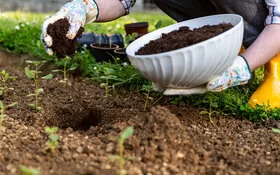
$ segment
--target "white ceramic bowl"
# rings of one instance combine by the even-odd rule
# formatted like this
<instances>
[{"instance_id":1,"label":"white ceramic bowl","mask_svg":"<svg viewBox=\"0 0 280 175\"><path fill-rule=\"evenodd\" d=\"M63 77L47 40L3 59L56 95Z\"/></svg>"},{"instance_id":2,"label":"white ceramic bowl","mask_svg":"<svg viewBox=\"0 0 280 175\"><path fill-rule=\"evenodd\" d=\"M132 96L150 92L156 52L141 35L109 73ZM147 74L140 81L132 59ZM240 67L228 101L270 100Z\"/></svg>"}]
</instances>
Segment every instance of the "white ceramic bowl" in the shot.
<instances>
[{"instance_id":1,"label":"white ceramic bowl","mask_svg":"<svg viewBox=\"0 0 280 175\"><path fill-rule=\"evenodd\" d=\"M127 47L126 52L131 63L144 77L162 87L167 88L191 88L203 85L215 77L222 74L233 62L237 56L242 45L243 33L243 19L241 16L233 14L222 14L220 15L215 15L197 18L170 25L147 34L134 41ZM187 26L191 29L201 27L205 25L217 25L221 23L230 23L234 26L223 33L209 39L193 45L183 48L171 51L156 54L142 55L135 55L136 50L137 51L146 44L153 40L160 38L163 33L168 33L174 30L178 30L182 26Z\"/></svg>"}]
</instances>

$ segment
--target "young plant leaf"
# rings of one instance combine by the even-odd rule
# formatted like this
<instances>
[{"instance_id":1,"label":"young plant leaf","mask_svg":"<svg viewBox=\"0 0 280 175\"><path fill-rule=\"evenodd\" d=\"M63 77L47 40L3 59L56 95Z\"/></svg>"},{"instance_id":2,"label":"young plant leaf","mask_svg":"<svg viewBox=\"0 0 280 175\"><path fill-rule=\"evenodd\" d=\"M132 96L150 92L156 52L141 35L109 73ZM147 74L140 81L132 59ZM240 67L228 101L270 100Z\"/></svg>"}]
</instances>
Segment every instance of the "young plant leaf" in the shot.
<instances>
[{"instance_id":1,"label":"young plant leaf","mask_svg":"<svg viewBox=\"0 0 280 175\"><path fill-rule=\"evenodd\" d=\"M54 133L58 131L58 127L45 127L45 131L48 133Z\"/></svg>"},{"instance_id":2,"label":"young plant leaf","mask_svg":"<svg viewBox=\"0 0 280 175\"><path fill-rule=\"evenodd\" d=\"M134 131L133 127L127 127L121 134L120 140L124 141L125 140L130 137L133 133Z\"/></svg>"},{"instance_id":3,"label":"young plant leaf","mask_svg":"<svg viewBox=\"0 0 280 175\"><path fill-rule=\"evenodd\" d=\"M33 72L27 67L25 69L25 73L28 78L33 79L34 79L35 76Z\"/></svg>"},{"instance_id":4,"label":"young plant leaf","mask_svg":"<svg viewBox=\"0 0 280 175\"><path fill-rule=\"evenodd\" d=\"M49 74L40 78L48 80L46 79L50 79L54 76L51 74Z\"/></svg>"},{"instance_id":5,"label":"young plant leaf","mask_svg":"<svg viewBox=\"0 0 280 175\"><path fill-rule=\"evenodd\" d=\"M280 134L280 129L274 128L272 128L272 131Z\"/></svg>"},{"instance_id":6,"label":"young plant leaf","mask_svg":"<svg viewBox=\"0 0 280 175\"><path fill-rule=\"evenodd\" d=\"M20 167L21 171L23 174L24 175L39 175L40 173L41 172L37 169L31 167L27 167L23 165L21 166Z\"/></svg>"}]
</instances>

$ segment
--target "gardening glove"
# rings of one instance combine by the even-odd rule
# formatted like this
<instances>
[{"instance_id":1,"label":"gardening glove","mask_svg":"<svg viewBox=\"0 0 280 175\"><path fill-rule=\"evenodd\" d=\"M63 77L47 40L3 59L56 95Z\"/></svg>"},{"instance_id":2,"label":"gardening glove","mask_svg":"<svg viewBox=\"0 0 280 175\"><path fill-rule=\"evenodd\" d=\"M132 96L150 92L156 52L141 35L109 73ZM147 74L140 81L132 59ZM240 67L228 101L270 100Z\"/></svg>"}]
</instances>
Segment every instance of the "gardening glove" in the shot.
<instances>
[{"instance_id":1,"label":"gardening glove","mask_svg":"<svg viewBox=\"0 0 280 175\"><path fill-rule=\"evenodd\" d=\"M230 87L240 85L246 84L248 81L252 76L249 65L248 64L246 60L243 56L237 56L237 57L231 66L220 76L219 76L208 82L206 87L208 91L217 92L223 91L224 90Z\"/></svg>"},{"instance_id":2,"label":"gardening glove","mask_svg":"<svg viewBox=\"0 0 280 175\"><path fill-rule=\"evenodd\" d=\"M98 16L98 8L97 3L93 0L74 0L70 2L63 5L59 11L43 23L42 30L41 39L43 43L48 54L51 55L54 53L50 47L51 47L53 43L53 40L50 35L47 34L47 29L49 25L50 24L54 23L59 20L64 18L68 19L70 25L68 33L65 35L70 39L74 39L76 35L80 28L81 27L96 20Z\"/></svg>"}]
</instances>

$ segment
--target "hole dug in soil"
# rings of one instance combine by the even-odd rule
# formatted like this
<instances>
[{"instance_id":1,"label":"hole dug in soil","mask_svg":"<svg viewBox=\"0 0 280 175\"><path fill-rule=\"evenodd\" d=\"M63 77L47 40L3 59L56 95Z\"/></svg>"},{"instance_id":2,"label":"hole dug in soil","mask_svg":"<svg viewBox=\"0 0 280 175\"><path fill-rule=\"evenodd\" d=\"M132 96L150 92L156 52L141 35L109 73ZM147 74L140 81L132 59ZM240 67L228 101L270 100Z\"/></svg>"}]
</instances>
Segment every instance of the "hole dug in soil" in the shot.
<instances>
[{"instance_id":1,"label":"hole dug in soil","mask_svg":"<svg viewBox=\"0 0 280 175\"><path fill-rule=\"evenodd\" d=\"M88 130L91 126L95 126L99 123L101 116L101 110L94 104L91 101L87 96L84 91L80 91L72 86L63 85L51 82L48 82L45 86L45 92L53 96L47 96L44 100L43 106L49 105L50 109L47 112L49 117L46 121L47 125L52 126L57 126L64 129L70 127L74 130Z\"/></svg>"}]
</instances>

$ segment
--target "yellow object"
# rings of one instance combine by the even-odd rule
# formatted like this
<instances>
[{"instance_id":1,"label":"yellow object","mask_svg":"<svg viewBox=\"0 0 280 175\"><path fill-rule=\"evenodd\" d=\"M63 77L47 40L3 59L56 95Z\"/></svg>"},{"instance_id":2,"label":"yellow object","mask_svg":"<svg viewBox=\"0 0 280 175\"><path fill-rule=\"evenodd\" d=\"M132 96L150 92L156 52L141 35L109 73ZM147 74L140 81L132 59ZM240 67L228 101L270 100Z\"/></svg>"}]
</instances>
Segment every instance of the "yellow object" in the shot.
<instances>
[{"instance_id":1,"label":"yellow object","mask_svg":"<svg viewBox=\"0 0 280 175\"><path fill-rule=\"evenodd\" d=\"M265 105L271 108L280 108L280 53L278 53L275 57L265 64L264 71L264 81L252 95L249 100L249 104L253 107L257 104L261 105Z\"/></svg>"}]
</instances>

